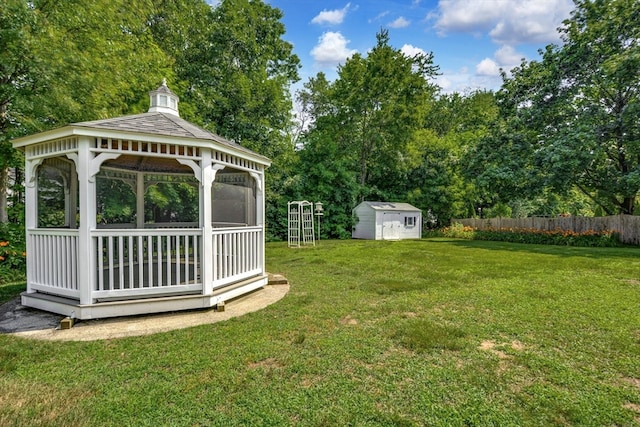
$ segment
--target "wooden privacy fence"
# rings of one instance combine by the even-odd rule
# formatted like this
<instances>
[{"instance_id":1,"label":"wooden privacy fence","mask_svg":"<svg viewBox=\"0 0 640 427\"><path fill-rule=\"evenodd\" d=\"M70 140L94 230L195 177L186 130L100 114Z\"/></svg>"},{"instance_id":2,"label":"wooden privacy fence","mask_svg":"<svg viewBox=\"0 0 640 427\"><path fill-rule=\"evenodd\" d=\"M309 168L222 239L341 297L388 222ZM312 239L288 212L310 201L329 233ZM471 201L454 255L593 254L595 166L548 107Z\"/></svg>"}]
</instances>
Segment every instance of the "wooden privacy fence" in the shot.
<instances>
[{"instance_id":1,"label":"wooden privacy fence","mask_svg":"<svg viewBox=\"0 0 640 427\"><path fill-rule=\"evenodd\" d=\"M566 230L580 233L592 230L597 232L607 230L619 233L621 241L626 244L640 245L640 216L624 215L615 215L617 216L595 217L581 217L577 216L557 217L499 218L480 218L452 219L452 223L459 223L463 225L472 227L480 230L489 228L500 229L532 229L549 231L554 230Z\"/></svg>"}]
</instances>

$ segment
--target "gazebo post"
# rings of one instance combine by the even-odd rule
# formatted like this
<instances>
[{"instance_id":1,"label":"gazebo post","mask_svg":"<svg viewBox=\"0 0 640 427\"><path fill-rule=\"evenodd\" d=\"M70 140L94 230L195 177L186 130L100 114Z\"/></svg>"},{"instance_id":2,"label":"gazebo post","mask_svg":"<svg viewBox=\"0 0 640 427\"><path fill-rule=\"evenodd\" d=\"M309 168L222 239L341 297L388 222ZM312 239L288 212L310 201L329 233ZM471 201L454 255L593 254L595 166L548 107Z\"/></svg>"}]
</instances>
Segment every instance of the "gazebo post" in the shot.
<instances>
[{"instance_id":1,"label":"gazebo post","mask_svg":"<svg viewBox=\"0 0 640 427\"><path fill-rule=\"evenodd\" d=\"M212 196L212 185L215 178L215 171L212 164L212 154L210 150L202 150L201 171L201 195L200 226L203 231L202 240L202 261L201 265L202 271L203 295L209 295L213 293L213 262L214 258L213 249Z\"/></svg>"},{"instance_id":2,"label":"gazebo post","mask_svg":"<svg viewBox=\"0 0 640 427\"><path fill-rule=\"evenodd\" d=\"M30 232L38 227L38 215L37 208L33 208L38 206L37 199L38 186L37 185L37 166L41 159L35 161L27 157L25 167L25 208L25 226L27 235L26 242L27 261L33 257L34 250L33 239ZM33 266L31 262L27 262L27 293L32 293L33 291L31 284L33 283Z\"/></svg>"},{"instance_id":3,"label":"gazebo post","mask_svg":"<svg viewBox=\"0 0 640 427\"><path fill-rule=\"evenodd\" d=\"M94 284L95 260L95 252L91 234L91 230L96 228L96 205L95 176L91 176L91 170L94 158L90 150L91 146L91 137L81 136L78 140L78 163L77 168L78 174L79 208L80 215L78 235L78 253L87 256L86 262L78 262L78 282L80 301L80 305L89 305L93 303L92 292Z\"/></svg>"},{"instance_id":4,"label":"gazebo post","mask_svg":"<svg viewBox=\"0 0 640 427\"><path fill-rule=\"evenodd\" d=\"M258 211L256 214L256 224L262 227L263 231L263 242L266 238L265 215L266 206L265 208L265 176L264 171L259 174L259 184L256 195L257 199L256 208ZM260 262L262 266L266 266L266 260L265 256L264 245L260 245Z\"/></svg>"}]
</instances>

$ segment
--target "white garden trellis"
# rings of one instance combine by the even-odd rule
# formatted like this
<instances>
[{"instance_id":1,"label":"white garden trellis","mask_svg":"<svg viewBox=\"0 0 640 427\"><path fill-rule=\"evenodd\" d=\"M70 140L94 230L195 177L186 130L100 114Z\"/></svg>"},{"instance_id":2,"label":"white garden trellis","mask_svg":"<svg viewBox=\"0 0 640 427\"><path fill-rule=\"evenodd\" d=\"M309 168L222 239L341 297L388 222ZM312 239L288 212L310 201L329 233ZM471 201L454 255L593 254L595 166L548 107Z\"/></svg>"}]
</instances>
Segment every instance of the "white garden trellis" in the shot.
<instances>
[{"instance_id":1,"label":"white garden trellis","mask_svg":"<svg viewBox=\"0 0 640 427\"><path fill-rule=\"evenodd\" d=\"M313 207L313 203L306 201L293 201L288 203L288 247L299 247L309 245L315 246L314 220Z\"/></svg>"}]
</instances>

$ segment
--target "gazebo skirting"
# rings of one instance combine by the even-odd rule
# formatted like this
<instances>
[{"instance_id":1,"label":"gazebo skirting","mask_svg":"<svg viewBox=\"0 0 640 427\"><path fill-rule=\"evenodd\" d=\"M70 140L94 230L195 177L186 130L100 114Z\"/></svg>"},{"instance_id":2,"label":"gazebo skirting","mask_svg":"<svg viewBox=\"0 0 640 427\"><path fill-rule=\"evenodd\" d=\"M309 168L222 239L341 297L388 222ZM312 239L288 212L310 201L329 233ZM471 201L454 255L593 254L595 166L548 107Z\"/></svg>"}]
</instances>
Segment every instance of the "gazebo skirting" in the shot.
<instances>
[{"instance_id":1,"label":"gazebo skirting","mask_svg":"<svg viewBox=\"0 0 640 427\"><path fill-rule=\"evenodd\" d=\"M86 254L79 248L79 231L64 229L32 229L27 232L28 255L27 292L22 294L22 304L79 319L89 319L213 307L225 301L267 285L267 278L264 272L263 227L246 227L214 228L210 236L204 236L204 229L194 228L114 229L91 230L91 246ZM203 253L212 253L211 257L204 258Z\"/></svg>"}]
</instances>

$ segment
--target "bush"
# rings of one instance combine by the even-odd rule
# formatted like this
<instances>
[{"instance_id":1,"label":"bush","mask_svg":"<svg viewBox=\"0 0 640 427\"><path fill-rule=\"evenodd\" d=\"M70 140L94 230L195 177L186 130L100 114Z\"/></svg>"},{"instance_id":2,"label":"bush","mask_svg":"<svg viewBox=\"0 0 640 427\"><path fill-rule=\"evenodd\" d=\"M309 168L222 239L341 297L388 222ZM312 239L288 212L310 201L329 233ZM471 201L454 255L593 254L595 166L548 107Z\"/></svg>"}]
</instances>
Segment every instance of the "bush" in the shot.
<instances>
[{"instance_id":1,"label":"bush","mask_svg":"<svg viewBox=\"0 0 640 427\"><path fill-rule=\"evenodd\" d=\"M468 226L464 226L459 223L455 223L450 226L442 228L442 234L444 237L457 238L468 239L473 240L475 234L477 230L472 227Z\"/></svg>"},{"instance_id":2,"label":"bush","mask_svg":"<svg viewBox=\"0 0 640 427\"><path fill-rule=\"evenodd\" d=\"M482 230L456 223L449 227L445 227L442 232L445 237L460 238L474 240L505 241L503 242L538 244L573 246L594 247L611 247L622 246L619 235L616 231L610 230L597 231L593 230L588 230L584 232L577 232L569 230L556 229L554 230L546 230L518 228L499 228L490 227Z\"/></svg>"},{"instance_id":3,"label":"bush","mask_svg":"<svg viewBox=\"0 0 640 427\"><path fill-rule=\"evenodd\" d=\"M24 280L26 273L26 245L23 225L11 224L0 224L0 284Z\"/></svg>"}]
</instances>

